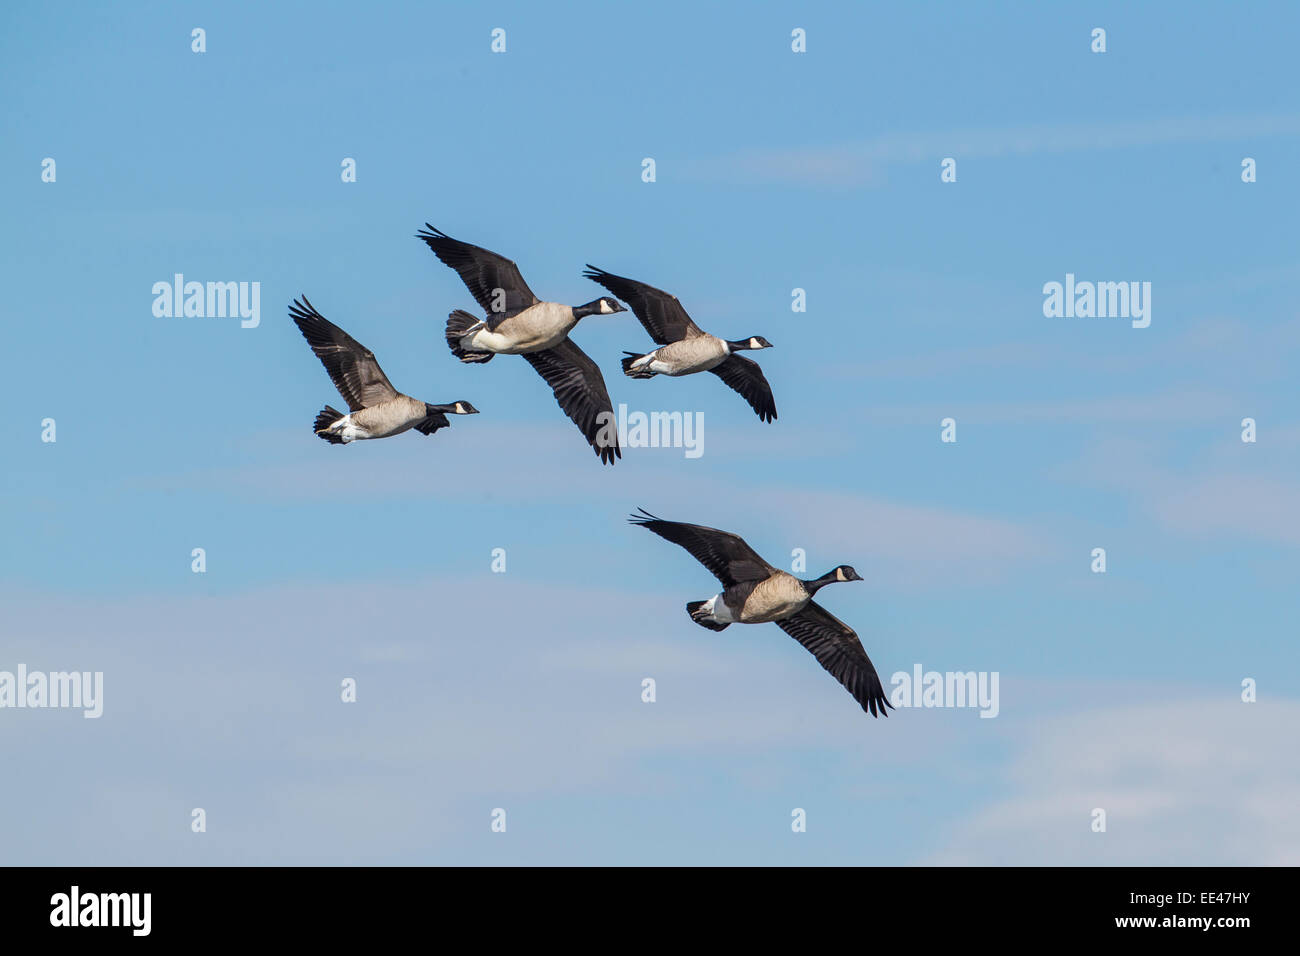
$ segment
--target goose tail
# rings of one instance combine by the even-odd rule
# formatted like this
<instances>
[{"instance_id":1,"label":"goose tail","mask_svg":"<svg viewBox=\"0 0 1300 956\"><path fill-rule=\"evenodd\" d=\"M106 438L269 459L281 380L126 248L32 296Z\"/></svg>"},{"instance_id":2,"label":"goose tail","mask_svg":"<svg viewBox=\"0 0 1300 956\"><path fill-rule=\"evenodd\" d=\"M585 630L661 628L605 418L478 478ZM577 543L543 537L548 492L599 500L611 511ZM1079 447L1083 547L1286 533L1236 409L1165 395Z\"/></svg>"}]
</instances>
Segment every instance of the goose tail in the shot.
<instances>
[{"instance_id":1,"label":"goose tail","mask_svg":"<svg viewBox=\"0 0 1300 956\"><path fill-rule=\"evenodd\" d=\"M686 608L691 618L695 623L714 631L723 631L730 625L727 623L718 623L708 618L709 611L701 609L710 602L702 601L687 602Z\"/></svg>"},{"instance_id":2,"label":"goose tail","mask_svg":"<svg viewBox=\"0 0 1300 956\"><path fill-rule=\"evenodd\" d=\"M464 363L485 363L491 360L495 353L486 351L467 351L461 347L461 337L474 326L482 325L481 321L469 313L462 310L457 310L450 313L447 321L445 334L448 345L453 354Z\"/></svg>"},{"instance_id":3,"label":"goose tail","mask_svg":"<svg viewBox=\"0 0 1300 956\"><path fill-rule=\"evenodd\" d=\"M631 352L624 352L624 356L621 360L623 372L629 377L641 379L650 378L656 374L648 369L648 362L646 366L634 367L633 364L646 357L637 353Z\"/></svg>"},{"instance_id":4,"label":"goose tail","mask_svg":"<svg viewBox=\"0 0 1300 956\"><path fill-rule=\"evenodd\" d=\"M332 425L344 417L343 413L327 405L318 414L314 422L314 431L321 438L332 444L343 444L343 440L338 434L329 430Z\"/></svg>"}]
</instances>

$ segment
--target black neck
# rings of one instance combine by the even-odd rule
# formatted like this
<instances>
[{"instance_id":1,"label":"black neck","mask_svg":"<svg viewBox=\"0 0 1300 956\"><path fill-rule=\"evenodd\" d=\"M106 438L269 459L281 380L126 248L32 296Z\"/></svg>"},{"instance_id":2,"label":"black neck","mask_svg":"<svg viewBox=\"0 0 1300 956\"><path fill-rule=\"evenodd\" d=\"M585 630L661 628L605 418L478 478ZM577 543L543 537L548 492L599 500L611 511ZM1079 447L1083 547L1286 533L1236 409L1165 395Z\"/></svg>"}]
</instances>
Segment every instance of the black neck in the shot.
<instances>
[{"instance_id":1,"label":"black neck","mask_svg":"<svg viewBox=\"0 0 1300 956\"><path fill-rule=\"evenodd\" d=\"M749 338L743 340L727 341L728 345L732 351L743 350L749 350L751 347Z\"/></svg>"},{"instance_id":2,"label":"black neck","mask_svg":"<svg viewBox=\"0 0 1300 956\"><path fill-rule=\"evenodd\" d=\"M837 583L838 579L835 569L816 579L803 582L809 593L814 594L821 588L831 583Z\"/></svg>"},{"instance_id":3,"label":"black neck","mask_svg":"<svg viewBox=\"0 0 1300 956\"><path fill-rule=\"evenodd\" d=\"M574 317L580 319L595 314L600 314L601 300L596 300L583 305L573 307Z\"/></svg>"}]
</instances>

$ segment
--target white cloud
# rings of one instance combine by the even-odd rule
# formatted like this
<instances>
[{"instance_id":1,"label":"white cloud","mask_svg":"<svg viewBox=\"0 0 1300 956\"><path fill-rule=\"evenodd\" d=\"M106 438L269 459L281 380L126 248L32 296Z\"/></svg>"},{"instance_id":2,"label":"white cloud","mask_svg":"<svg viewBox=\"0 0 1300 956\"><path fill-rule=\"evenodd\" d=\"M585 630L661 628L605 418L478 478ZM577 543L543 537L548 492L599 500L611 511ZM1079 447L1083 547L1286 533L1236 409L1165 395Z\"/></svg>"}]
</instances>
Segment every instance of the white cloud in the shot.
<instances>
[{"instance_id":1,"label":"white cloud","mask_svg":"<svg viewBox=\"0 0 1300 956\"><path fill-rule=\"evenodd\" d=\"M945 835L931 827L892 842L889 857L905 863L918 845L943 846L942 862L1295 862L1300 838L1290 817L1299 798L1294 747L1300 704L1217 700L1113 708L1088 714L1042 718L1080 691L1003 685L1003 716L986 722L970 711L900 711L881 721L868 718L806 652L772 625L712 634L689 624L681 607L690 594L546 586L482 575L453 580L419 578L366 586L364 603L341 601L336 587L284 589L223 597L46 602L37 596L10 595L3 663L105 671L106 712L99 722L64 713L9 711L0 722L0 738L15 765L44 759L45 771L0 789L0 815L26 821L6 846L10 860L49 863L413 862L451 853L485 862L475 842L493 805L536 815L563 803L568 842L548 838L521 852L533 862L617 860L618 846L592 846L580 821L585 807L633 813L662 798L698 801L690 848L724 861L741 850L707 823L714 800L814 798L852 843L880 825L873 801L892 814L916 795L943 793L940 814L969 813L973 794L995 787L1002 798ZM863 631L868 650L886 676L914 659L897 638ZM1088 812L1097 805L1111 812L1106 844L1089 844ZM189 810L199 805L209 813L209 834L189 833ZM339 702L339 679L358 678L358 704ZM641 678L658 680L658 703L640 702ZM1007 768L998 756L1007 745L1022 747Z\"/></svg>"},{"instance_id":2,"label":"white cloud","mask_svg":"<svg viewBox=\"0 0 1300 956\"><path fill-rule=\"evenodd\" d=\"M1011 766L1010 785L996 802L957 825L947 840L947 847L925 862L950 865L1294 865L1300 863L1300 764L1294 742L1300 729L1300 702L1274 699L1242 704L1228 685L1222 697L1117 706L1015 725L1022 747ZM1091 829L1093 808L1107 811L1107 832L1098 834Z\"/></svg>"},{"instance_id":3,"label":"white cloud","mask_svg":"<svg viewBox=\"0 0 1300 956\"><path fill-rule=\"evenodd\" d=\"M521 808L564 795L590 801L679 789L694 782L660 778L652 761L671 757L729 766L757 753L781 766L813 741L854 753L873 742L897 751L918 729L898 727L890 740L879 736L892 722L870 720L804 650L773 626L722 639L689 623L681 606L689 595L608 592L586 587L541 586L485 574L481 577L365 584L363 602L343 600L337 587L291 588L221 597L46 602L30 596L10 596L0 665L103 670L106 714L96 722L63 712L0 711L0 739L15 764L57 754L42 773L0 788L0 816L25 820L25 828L5 848L9 859L34 863L335 862L403 858L415 841L431 850L474 832L496 800ZM209 811L209 833L197 837L188 830L193 806ZM339 701L341 677L357 678L358 703ZM659 680L659 702L641 703L641 679ZM563 859L593 851L579 842L560 852Z\"/></svg>"}]
</instances>

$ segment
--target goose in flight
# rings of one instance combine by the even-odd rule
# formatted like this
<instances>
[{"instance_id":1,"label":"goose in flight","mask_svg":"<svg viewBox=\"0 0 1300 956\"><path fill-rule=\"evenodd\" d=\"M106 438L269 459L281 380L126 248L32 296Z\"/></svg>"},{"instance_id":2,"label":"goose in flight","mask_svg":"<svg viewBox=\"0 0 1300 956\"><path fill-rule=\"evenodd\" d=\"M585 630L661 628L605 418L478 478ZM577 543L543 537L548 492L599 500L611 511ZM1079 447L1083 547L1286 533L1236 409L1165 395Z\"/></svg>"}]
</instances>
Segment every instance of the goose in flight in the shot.
<instances>
[{"instance_id":1,"label":"goose in flight","mask_svg":"<svg viewBox=\"0 0 1300 956\"><path fill-rule=\"evenodd\" d=\"M539 300L527 285L515 263L491 251L451 238L427 223L417 235L443 263L455 270L488 317L482 320L460 309L451 313L446 324L446 340L453 354L465 363L484 363L497 354L521 354L551 387L562 410L576 424L603 463L611 464L621 456L612 406L600 369L568 336L579 320L590 315L611 315L627 309L613 298L603 297L577 307Z\"/></svg>"},{"instance_id":2,"label":"goose in flight","mask_svg":"<svg viewBox=\"0 0 1300 956\"><path fill-rule=\"evenodd\" d=\"M684 548L717 578L725 589L708 600L689 602L686 607L693 622L719 632L733 623L752 624L774 622L809 651L827 671L843 685L867 713L887 716L888 703L880 678L855 632L811 599L826 584L863 580L851 566L841 565L814 580L804 581L767 563L740 536L702 526L658 519L642 509L629 520Z\"/></svg>"},{"instance_id":3,"label":"goose in flight","mask_svg":"<svg viewBox=\"0 0 1300 956\"><path fill-rule=\"evenodd\" d=\"M771 347L771 343L759 335L737 340L724 340L701 330L690 317L675 296L641 282L625 278L588 265L584 276L593 280L627 303L651 337L660 347L646 354L626 352L622 364L625 375L634 378L650 378L658 374L678 376L709 370L742 396L765 423L778 418L770 387L757 363L735 353L742 350L756 350Z\"/></svg>"},{"instance_id":4,"label":"goose in flight","mask_svg":"<svg viewBox=\"0 0 1300 956\"><path fill-rule=\"evenodd\" d=\"M345 444L351 441L389 437L413 429L430 436L439 428L450 425L446 414L474 414L478 412L469 402L459 401L444 405L432 405L398 392L381 369L373 353L316 311L304 295L290 307L289 313L330 376L335 386L348 405L349 412L344 414L327 405L316 417L313 428L319 437L333 444Z\"/></svg>"}]
</instances>

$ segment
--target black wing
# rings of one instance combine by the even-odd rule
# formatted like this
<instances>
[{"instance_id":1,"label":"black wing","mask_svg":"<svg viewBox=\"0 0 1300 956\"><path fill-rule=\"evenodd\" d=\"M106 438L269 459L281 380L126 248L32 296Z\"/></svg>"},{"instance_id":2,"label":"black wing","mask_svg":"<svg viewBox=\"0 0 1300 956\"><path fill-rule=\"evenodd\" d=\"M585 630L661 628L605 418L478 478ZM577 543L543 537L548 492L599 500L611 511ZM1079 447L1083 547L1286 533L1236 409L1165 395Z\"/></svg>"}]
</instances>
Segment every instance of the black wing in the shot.
<instances>
[{"instance_id":1,"label":"black wing","mask_svg":"<svg viewBox=\"0 0 1300 956\"><path fill-rule=\"evenodd\" d=\"M333 383L352 411L371 406L394 398L399 394L381 369L373 353L354 339L349 334L320 315L304 296L290 307L289 313L332 379Z\"/></svg>"},{"instance_id":2,"label":"black wing","mask_svg":"<svg viewBox=\"0 0 1300 956\"><path fill-rule=\"evenodd\" d=\"M662 345L703 334L699 328L688 315L675 296L640 282L615 275L588 264L584 276L600 284L618 298L627 303L655 342Z\"/></svg>"},{"instance_id":3,"label":"black wing","mask_svg":"<svg viewBox=\"0 0 1300 956\"><path fill-rule=\"evenodd\" d=\"M713 574L726 589L739 583L764 580L776 571L738 535L707 527L659 519L642 509L640 514L631 516L629 520L684 548Z\"/></svg>"},{"instance_id":4,"label":"black wing","mask_svg":"<svg viewBox=\"0 0 1300 956\"><path fill-rule=\"evenodd\" d=\"M413 426L418 431L426 436L431 435L440 428L449 426L449 421L444 413L440 412L435 412L430 414L420 422Z\"/></svg>"},{"instance_id":5,"label":"black wing","mask_svg":"<svg viewBox=\"0 0 1300 956\"><path fill-rule=\"evenodd\" d=\"M765 378L759 365L750 359L734 354L710 370L714 374L718 375L726 384L741 395L764 422L771 422L778 417L770 386Z\"/></svg>"},{"instance_id":6,"label":"black wing","mask_svg":"<svg viewBox=\"0 0 1300 956\"><path fill-rule=\"evenodd\" d=\"M593 360L567 337L560 344L550 349L522 354L553 389L558 404L583 433L604 464L613 464L615 458L621 457L613 410L602 375Z\"/></svg>"},{"instance_id":7,"label":"black wing","mask_svg":"<svg viewBox=\"0 0 1300 956\"><path fill-rule=\"evenodd\" d=\"M424 229L417 234L442 262L455 270L486 314L489 328L493 329L505 318L538 303L538 299L528 286L514 262L486 249L453 239L427 223Z\"/></svg>"},{"instance_id":8,"label":"black wing","mask_svg":"<svg viewBox=\"0 0 1300 956\"><path fill-rule=\"evenodd\" d=\"M889 704L879 677L855 632L845 624L814 602L809 602L801 612L788 619L775 622L816 657L819 663L847 689L864 710L874 716L887 716Z\"/></svg>"}]
</instances>

